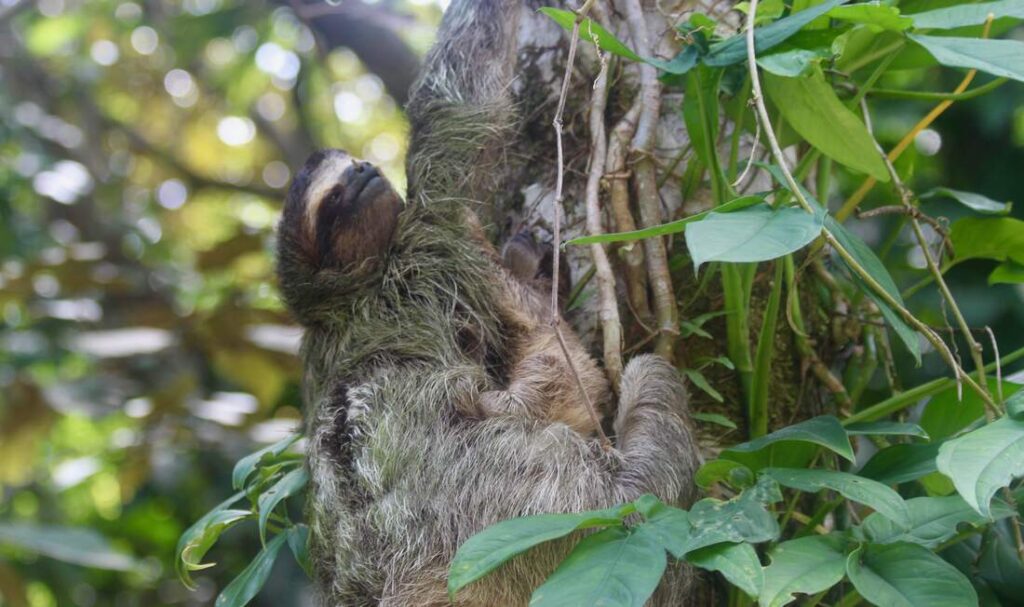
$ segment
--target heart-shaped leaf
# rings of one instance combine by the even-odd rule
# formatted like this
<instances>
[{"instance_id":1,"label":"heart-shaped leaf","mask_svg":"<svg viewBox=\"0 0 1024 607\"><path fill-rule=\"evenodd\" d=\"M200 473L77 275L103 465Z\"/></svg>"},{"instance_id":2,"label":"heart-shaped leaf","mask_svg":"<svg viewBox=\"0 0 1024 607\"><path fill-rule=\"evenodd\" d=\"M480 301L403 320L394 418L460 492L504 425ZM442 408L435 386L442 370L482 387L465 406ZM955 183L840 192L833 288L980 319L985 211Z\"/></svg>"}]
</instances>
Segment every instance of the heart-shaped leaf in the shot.
<instances>
[{"instance_id":1,"label":"heart-shaped leaf","mask_svg":"<svg viewBox=\"0 0 1024 607\"><path fill-rule=\"evenodd\" d=\"M762 607L780 607L792 601L796 593L814 594L829 589L844 577L846 566L846 558L842 550L842 540L834 535L805 537L781 543L769 552L770 564L764 571L765 583L758 601Z\"/></svg>"},{"instance_id":2,"label":"heart-shaped leaf","mask_svg":"<svg viewBox=\"0 0 1024 607\"><path fill-rule=\"evenodd\" d=\"M981 516L960 497L956 495L941 497L922 497L909 499L905 502L909 513L909 525L905 529L899 527L887 518L877 513L869 515L864 521L861 527L864 534L871 542L879 544L889 544L897 542L908 542L934 549L958 533L958 525L965 523L977 526L984 525L990 521ZM998 501L992 512L997 519L1013 515L1013 509Z\"/></svg>"},{"instance_id":3,"label":"heart-shaped leaf","mask_svg":"<svg viewBox=\"0 0 1024 607\"><path fill-rule=\"evenodd\" d=\"M750 544L744 543L723 543L692 551L686 557L687 562L706 570L719 572L732 584L740 589L751 597L759 596L764 585L764 571L756 552Z\"/></svg>"},{"instance_id":4,"label":"heart-shaped leaf","mask_svg":"<svg viewBox=\"0 0 1024 607\"><path fill-rule=\"evenodd\" d=\"M969 580L957 569L924 547L907 543L862 546L853 551L847 559L846 572L857 591L868 601L876 605L889 605L905 607L960 607L978 604L978 598Z\"/></svg>"},{"instance_id":5,"label":"heart-shaped leaf","mask_svg":"<svg viewBox=\"0 0 1024 607\"><path fill-rule=\"evenodd\" d=\"M667 559L663 546L640 526L633 529L612 527L588 536L582 540L542 585L535 590L529 603L530 607L562 607L568 605L601 605L629 607L642 607L656 588L667 565Z\"/></svg>"},{"instance_id":6,"label":"heart-shaped leaf","mask_svg":"<svg viewBox=\"0 0 1024 607\"><path fill-rule=\"evenodd\" d=\"M711 212L704 220L692 224L687 228L686 243L696 270L707 261L747 262L763 261L777 258L800 249L815 239L821 233L822 225L821 218L797 208L774 208L765 203L730 213Z\"/></svg>"},{"instance_id":7,"label":"heart-shaped leaf","mask_svg":"<svg viewBox=\"0 0 1024 607\"><path fill-rule=\"evenodd\" d=\"M991 499L997 490L1008 485L1013 478L1024 476L1024 422L1007 416L942 444L937 460L937 469L952 480L958 492L969 505L985 517L991 517Z\"/></svg>"}]
</instances>

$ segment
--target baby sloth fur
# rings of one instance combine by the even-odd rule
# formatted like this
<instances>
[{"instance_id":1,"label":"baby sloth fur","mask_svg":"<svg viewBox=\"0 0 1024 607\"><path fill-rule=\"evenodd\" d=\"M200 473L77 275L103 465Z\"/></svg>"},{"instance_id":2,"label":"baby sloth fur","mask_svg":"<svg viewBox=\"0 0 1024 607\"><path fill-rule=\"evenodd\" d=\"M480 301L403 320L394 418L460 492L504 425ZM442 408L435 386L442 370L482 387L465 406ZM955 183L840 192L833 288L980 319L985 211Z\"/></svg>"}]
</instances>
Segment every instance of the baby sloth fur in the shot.
<instances>
[{"instance_id":1,"label":"baby sloth fur","mask_svg":"<svg viewBox=\"0 0 1024 607\"><path fill-rule=\"evenodd\" d=\"M675 369L657 356L636 356L624 370L614 421L615 447L606 451L592 435L595 428L547 320L543 253L525 235L512 239L500 256L484 237L472 206L490 199L517 120L509 93L522 0L455 0L446 14L439 37L408 109L413 128L408 168L409 200L406 204L376 168L336 149L315 153L293 180L279 227L278 273L285 302L306 329L302 350L309 445L311 555L322 605L340 606L430 607L450 604L446 591L447 569L458 546L475 533L501 520L533 514L605 508L650 492L671 504L688 505L694 494L692 478L699 459L687 416L687 397ZM456 606L526 606L530 596L578 541L578 535L539 546L458 593ZM610 392L603 374L572 332L565 330L570 353L593 403L610 409ZM671 565L649 605L691 604L691 570Z\"/></svg>"}]
</instances>

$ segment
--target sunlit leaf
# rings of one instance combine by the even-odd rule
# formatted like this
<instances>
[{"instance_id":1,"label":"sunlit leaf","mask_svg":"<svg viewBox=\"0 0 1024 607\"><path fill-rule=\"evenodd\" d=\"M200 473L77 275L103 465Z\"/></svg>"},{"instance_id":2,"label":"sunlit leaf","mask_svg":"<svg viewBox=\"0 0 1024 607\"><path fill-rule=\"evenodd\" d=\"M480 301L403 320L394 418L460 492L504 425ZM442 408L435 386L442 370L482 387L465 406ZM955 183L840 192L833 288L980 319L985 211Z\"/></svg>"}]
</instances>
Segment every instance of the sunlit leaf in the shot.
<instances>
[{"instance_id":1,"label":"sunlit leaf","mask_svg":"<svg viewBox=\"0 0 1024 607\"><path fill-rule=\"evenodd\" d=\"M795 78L782 77L769 73L764 78L765 90L788 124L809 143L826 155L854 170L868 174L883 182L889 181L888 172L872 138L862 121L837 97L832 87L825 79L820 69L812 69L808 75Z\"/></svg>"},{"instance_id":2,"label":"sunlit leaf","mask_svg":"<svg viewBox=\"0 0 1024 607\"><path fill-rule=\"evenodd\" d=\"M863 3L853 5L837 7L828 12L828 16L837 19L865 25L880 30L902 31L910 28L914 23L911 18L901 15L897 7L875 3Z\"/></svg>"},{"instance_id":3,"label":"sunlit leaf","mask_svg":"<svg viewBox=\"0 0 1024 607\"><path fill-rule=\"evenodd\" d=\"M601 49L624 58L639 62L645 61L644 59L624 44L599 24L587 18L580 21L579 34L581 41L590 42L595 40ZM550 18L568 32L572 30L578 16L572 11L543 7L538 11Z\"/></svg>"},{"instance_id":4,"label":"sunlit leaf","mask_svg":"<svg viewBox=\"0 0 1024 607\"><path fill-rule=\"evenodd\" d=\"M776 208L764 204L729 213L712 212L707 218L690 226L687 232L686 243L696 270L707 261L747 262L763 261L777 258L800 249L810 243L820 234L822 227L821 218L794 207Z\"/></svg>"},{"instance_id":5,"label":"sunlit leaf","mask_svg":"<svg viewBox=\"0 0 1024 607\"><path fill-rule=\"evenodd\" d=\"M1020 284L1024 283L1024 265L1013 261L1005 261L995 268L989 276L988 281L988 285L1003 284Z\"/></svg>"},{"instance_id":6,"label":"sunlit leaf","mask_svg":"<svg viewBox=\"0 0 1024 607\"><path fill-rule=\"evenodd\" d=\"M953 223L950 234L957 262L975 258L993 259L1001 261L1011 260L1024 265L1024 221L1008 217L1000 218L965 217Z\"/></svg>"}]
</instances>

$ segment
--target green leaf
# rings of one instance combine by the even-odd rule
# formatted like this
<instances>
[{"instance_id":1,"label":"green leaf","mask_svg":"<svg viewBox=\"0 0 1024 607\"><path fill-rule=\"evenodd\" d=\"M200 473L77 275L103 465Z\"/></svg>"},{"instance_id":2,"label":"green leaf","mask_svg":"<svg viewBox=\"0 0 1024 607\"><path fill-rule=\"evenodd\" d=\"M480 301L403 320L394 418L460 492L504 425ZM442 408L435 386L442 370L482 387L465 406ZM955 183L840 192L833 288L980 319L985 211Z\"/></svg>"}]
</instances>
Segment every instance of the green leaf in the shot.
<instances>
[{"instance_id":1,"label":"green leaf","mask_svg":"<svg viewBox=\"0 0 1024 607\"><path fill-rule=\"evenodd\" d=\"M788 124L810 144L827 156L854 170L865 173L883 182L889 181L889 175L873 139L860 119L841 102L819 68L815 68L806 76L795 78L780 77L770 73L764 75L765 90Z\"/></svg>"},{"instance_id":2,"label":"green leaf","mask_svg":"<svg viewBox=\"0 0 1024 607\"><path fill-rule=\"evenodd\" d=\"M228 510L229 507L244 497L244 492L238 492L215 507L194 523L179 537L175 552L177 558L175 564L178 575L186 587L193 588L194 585L188 572L212 567L215 563L203 564L201 560L223 531L253 515L248 510Z\"/></svg>"},{"instance_id":3,"label":"green leaf","mask_svg":"<svg viewBox=\"0 0 1024 607\"><path fill-rule=\"evenodd\" d=\"M836 536L809 536L781 543L768 553L772 563L764 570L765 580L763 589L759 597L759 604L763 607L780 607L792 601L796 593L813 594L829 589L843 578L846 565L846 558L842 550L842 541Z\"/></svg>"},{"instance_id":4,"label":"green leaf","mask_svg":"<svg viewBox=\"0 0 1024 607\"><path fill-rule=\"evenodd\" d=\"M837 19L854 23L867 25L876 31L888 30L893 31L903 31L910 28L913 24L913 20L909 17L901 15L899 9L893 6L883 5L876 3L865 3L838 7L828 11L828 16Z\"/></svg>"},{"instance_id":5,"label":"green leaf","mask_svg":"<svg viewBox=\"0 0 1024 607\"><path fill-rule=\"evenodd\" d=\"M710 396L715 400L719 402L724 402L724 397L710 385L706 378L699 370L688 368L684 368L679 371L688 378L691 383Z\"/></svg>"},{"instance_id":6,"label":"green leaf","mask_svg":"<svg viewBox=\"0 0 1024 607\"><path fill-rule=\"evenodd\" d=\"M114 548L105 537L91 529L41 525L25 522L14 524L0 523L0 545L11 546L33 553L65 562L92 568L119 571L131 571L139 568L139 563L131 556Z\"/></svg>"},{"instance_id":7,"label":"green leaf","mask_svg":"<svg viewBox=\"0 0 1024 607\"><path fill-rule=\"evenodd\" d=\"M794 207L774 208L765 203L739 211L728 213L713 212L705 219L690 226L687 233L686 243L696 270L707 261L747 262L763 261L777 258L800 249L819 236L822 228L821 218Z\"/></svg>"},{"instance_id":8,"label":"green leaf","mask_svg":"<svg viewBox=\"0 0 1024 607\"><path fill-rule=\"evenodd\" d=\"M715 482L725 481L734 486L747 486L753 483L753 473L744 465L734 461L723 459L715 459L704 463L698 470L694 479L698 486L705 489L710 488Z\"/></svg>"},{"instance_id":9,"label":"green leaf","mask_svg":"<svg viewBox=\"0 0 1024 607\"><path fill-rule=\"evenodd\" d=\"M782 500L778 485L770 478L761 476L756 485L745 490L727 502L708 497L695 503L689 513L688 522L691 527L688 537L677 533L665 546L676 558L683 558L691 551L723 542L738 542L757 543L775 540L781 532L774 516L764 507Z\"/></svg>"},{"instance_id":10,"label":"green leaf","mask_svg":"<svg viewBox=\"0 0 1024 607\"><path fill-rule=\"evenodd\" d=\"M949 29L985 23L991 13L996 19L1004 17L1024 18L1024 0L1003 0L996 2L969 4L964 4L908 15L913 21L915 28Z\"/></svg>"},{"instance_id":11,"label":"green leaf","mask_svg":"<svg viewBox=\"0 0 1024 607\"><path fill-rule=\"evenodd\" d=\"M261 542L265 542L266 523L274 508L283 500L304 489L309 480L309 473L306 468L302 467L285 474L280 480L259 496L258 501L258 523Z\"/></svg>"},{"instance_id":12,"label":"green leaf","mask_svg":"<svg viewBox=\"0 0 1024 607\"><path fill-rule=\"evenodd\" d=\"M287 542L292 553L296 561L311 580L313 576L309 553L309 527L305 524L298 524L289 528L287 532Z\"/></svg>"},{"instance_id":13,"label":"green leaf","mask_svg":"<svg viewBox=\"0 0 1024 607\"><path fill-rule=\"evenodd\" d=\"M885 448L877 453L858 471L858 475L875 480L886 485L898 484L918 479L936 471L935 457L937 456L940 444L900 444Z\"/></svg>"},{"instance_id":14,"label":"green leaf","mask_svg":"<svg viewBox=\"0 0 1024 607\"><path fill-rule=\"evenodd\" d=\"M692 536L692 529L689 512L673 506L669 506L656 499L644 501L643 497L636 501L637 508L643 515L644 521L640 526L666 550L683 550Z\"/></svg>"},{"instance_id":15,"label":"green leaf","mask_svg":"<svg viewBox=\"0 0 1024 607\"><path fill-rule=\"evenodd\" d=\"M968 504L985 517L991 517L990 500L997 490L1008 485L1013 478L1024 476L1024 422L1005 417L942 444L937 459L938 470L952 480L958 492Z\"/></svg>"},{"instance_id":16,"label":"green leaf","mask_svg":"<svg viewBox=\"0 0 1024 607\"><path fill-rule=\"evenodd\" d=\"M769 476L784 486L802 491L814 493L826 489L835 491L848 499L868 506L903 527L909 526L910 522L907 506L900 495L887 486L870 479L845 472L826 470L813 470L778 468L767 468L760 472Z\"/></svg>"},{"instance_id":17,"label":"green leaf","mask_svg":"<svg viewBox=\"0 0 1024 607\"><path fill-rule=\"evenodd\" d=\"M631 529L613 527L585 537L541 586L535 590L529 603L530 607L556 607L597 605L631 607L642 607L656 588L667 565L667 559L662 546L641 527Z\"/></svg>"},{"instance_id":18,"label":"green leaf","mask_svg":"<svg viewBox=\"0 0 1024 607\"><path fill-rule=\"evenodd\" d=\"M984 417L985 408L984 401L974 390L959 390L955 385L940 392L931 398L924 407L920 420L920 424L934 440L943 439L958 433ZM992 394L1002 393L1006 396L1010 396L1022 389L1019 384L1004 381L1001 387L995 377L989 377L988 387Z\"/></svg>"},{"instance_id":19,"label":"green leaf","mask_svg":"<svg viewBox=\"0 0 1024 607\"><path fill-rule=\"evenodd\" d=\"M280 550L287 538L287 534L279 534L272 539L237 577L228 584L216 599L215 607L242 607L248 604L262 588L270 574L271 570Z\"/></svg>"},{"instance_id":20,"label":"green leaf","mask_svg":"<svg viewBox=\"0 0 1024 607\"><path fill-rule=\"evenodd\" d=\"M754 51L759 55L785 41L806 25L835 7L844 4L850 0L826 0L825 2L798 12L763 27L754 28ZM704 58L704 63L709 66L722 67L732 65L746 60L746 42L745 33L740 33L711 46L708 53Z\"/></svg>"},{"instance_id":21,"label":"green leaf","mask_svg":"<svg viewBox=\"0 0 1024 607\"><path fill-rule=\"evenodd\" d=\"M734 446L724 450L723 455L736 452L743 453L751 453L759 451L775 443L782 441L795 441L811 443L827 448L851 462L855 459L854 454L847 435L839 420L833 416L820 416L781 429L772 433L749 442Z\"/></svg>"},{"instance_id":22,"label":"green leaf","mask_svg":"<svg viewBox=\"0 0 1024 607\"><path fill-rule=\"evenodd\" d=\"M541 543L563 537L577 530L594 527L621 525L624 518L636 510L632 503L608 509L580 513L546 514L524 517L500 522L472 536L460 546L450 566L448 585L448 590L451 597L461 588L489 573L513 557Z\"/></svg>"},{"instance_id":23,"label":"green leaf","mask_svg":"<svg viewBox=\"0 0 1024 607\"><path fill-rule=\"evenodd\" d=\"M924 547L914 544L898 543L886 545L871 545L859 547L850 554L846 564L846 572L857 591L868 601L876 605L907 607L960 607L978 604L978 598L969 580L954 567Z\"/></svg>"},{"instance_id":24,"label":"green leaf","mask_svg":"<svg viewBox=\"0 0 1024 607\"><path fill-rule=\"evenodd\" d=\"M694 419L705 422L714 424L735 430L737 426L733 421L721 414L707 413L692 413L690 416Z\"/></svg>"},{"instance_id":25,"label":"green leaf","mask_svg":"<svg viewBox=\"0 0 1024 607\"><path fill-rule=\"evenodd\" d=\"M709 210L695 214L679 220L639 230L580 237L567 241L565 245L583 245L612 242L631 241L683 232L688 224L705 219L712 211ZM735 199L716 207L713 212L724 213L736 211L764 202L764 197L753 195Z\"/></svg>"},{"instance_id":26,"label":"green leaf","mask_svg":"<svg viewBox=\"0 0 1024 607\"><path fill-rule=\"evenodd\" d=\"M832 55L827 49L809 49L795 48L757 57L757 63L761 68L774 75L793 78L807 74L815 64Z\"/></svg>"},{"instance_id":27,"label":"green leaf","mask_svg":"<svg viewBox=\"0 0 1024 607\"><path fill-rule=\"evenodd\" d=\"M885 421L867 422L862 422L850 424L845 427L848 434L853 435L866 435L881 436L902 435L913 436L925 439L929 438L928 433L917 424L883 420Z\"/></svg>"},{"instance_id":28,"label":"green leaf","mask_svg":"<svg viewBox=\"0 0 1024 607\"><path fill-rule=\"evenodd\" d=\"M285 451L300 438L300 434L292 434L277 442L244 457L236 463L232 475L232 484L234 489L241 489L249 478L255 471L257 467L265 465L273 461Z\"/></svg>"},{"instance_id":29,"label":"green leaf","mask_svg":"<svg viewBox=\"0 0 1024 607\"><path fill-rule=\"evenodd\" d=\"M898 527L887 518L877 513L869 515L864 521L861 528L867 539L878 544L889 544L897 542L909 542L933 549L958 534L958 525L965 523L975 526L987 525L988 520L977 513L958 495L942 497L920 497L907 500L906 504L909 514L909 525L905 528ZM993 514L998 518L1013 516L1013 510L1001 502L997 502Z\"/></svg>"},{"instance_id":30,"label":"green leaf","mask_svg":"<svg viewBox=\"0 0 1024 607\"><path fill-rule=\"evenodd\" d=\"M748 595L755 598L759 596L764 585L764 570L756 552L750 544L744 543L722 543L693 551L687 555L686 560L690 563L705 570L720 572L730 583L739 588Z\"/></svg>"},{"instance_id":31,"label":"green leaf","mask_svg":"<svg viewBox=\"0 0 1024 607\"><path fill-rule=\"evenodd\" d=\"M1007 414L1011 417L1017 420L1022 420L1024 417L1024 391L1016 391L1013 395L1006 399L1005 404Z\"/></svg>"},{"instance_id":32,"label":"green leaf","mask_svg":"<svg viewBox=\"0 0 1024 607\"><path fill-rule=\"evenodd\" d=\"M638 62L647 61L624 44L599 24L586 17L580 22L579 33L580 40L586 42L592 42L596 39L597 45L603 50L624 58ZM576 21L577 16L573 11L545 7L538 11L547 16L564 29L571 32Z\"/></svg>"},{"instance_id":33,"label":"green leaf","mask_svg":"<svg viewBox=\"0 0 1024 607\"><path fill-rule=\"evenodd\" d=\"M1024 283L1024 264L1017 263L1013 261L1005 261L995 268L988 278L988 285L1003 284L1019 284Z\"/></svg>"},{"instance_id":34,"label":"green leaf","mask_svg":"<svg viewBox=\"0 0 1024 607\"><path fill-rule=\"evenodd\" d=\"M991 199L980 194L956 190L949 188L941 187L937 187L920 196L921 199L940 198L951 198L971 209L984 214L1005 215L1010 213L1012 206L1012 202L998 202Z\"/></svg>"},{"instance_id":35,"label":"green leaf","mask_svg":"<svg viewBox=\"0 0 1024 607\"><path fill-rule=\"evenodd\" d=\"M664 61L653 58L645 59L646 62L670 74L678 75L682 75L686 74L697 65L699 57L699 48L692 44L687 46L670 61Z\"/></svg>"},{"instance_id":36,"label":"green leaf","mask_svg":"<svg viewBox=\"0 0 1024 607\"><path fill-rule=\"evenodd\" d=\"M938 62L946 66L980 70L994 75L1024 82L1024 42L1013 40L994 40L974 38L939 37L910 34L909 38L926 49Z\"/></svg>"},{"instance_id":37,"label":"green leaf","mask_svg":"<svg viewBox=\"0 0 1024 607\"><path fill-rule=\"evenodd\" d=\"M953 223L950 234L954 249L956 262L974 258L994 259L1001 261L1011 260L1024 265L1024 221L1008 217L998 218L965 217Z\"/></svg>"}]
</instances>

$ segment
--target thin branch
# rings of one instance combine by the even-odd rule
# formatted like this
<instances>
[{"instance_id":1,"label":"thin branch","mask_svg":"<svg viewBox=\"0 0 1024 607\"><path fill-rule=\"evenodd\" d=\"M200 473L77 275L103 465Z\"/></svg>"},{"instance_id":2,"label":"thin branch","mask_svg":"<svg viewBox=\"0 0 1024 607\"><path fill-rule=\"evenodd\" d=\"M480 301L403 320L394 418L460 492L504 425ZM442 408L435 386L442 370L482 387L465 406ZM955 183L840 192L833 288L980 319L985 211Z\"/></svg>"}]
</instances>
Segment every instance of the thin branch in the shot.
<instances>
[{"instance_id":1,"label":"thin branch","mask_svg":"<svg viewBox=\"0 0 1024 607\"><path fill-rule=\"evenodd\" d=\"M622 331L616 294L616 283L613 271L603 244L595 242L590 248L595 267L598 290L599 316L602 328L604 365L615 392L617 393L623 369L621 349L622 341ZM602 217L599 196L607 145L605 118L608 88L608 60L598 52L601 57L601 68L594 85L590 107L591 158L585 196L586 204L586 220L588 231L591 235L603 234Z\"/></svg>"},{"instance_id":2,"label":"thin branch","mask_svg":"<svg viewBox=\"0 0 1024 607\"><path fill-rule=\"evenodd\" d=\"M976 369L978 370L980 387L991 397L984 371L984 364L981 345L976 341L956 301L944 279L942 271L933 255L915 210L912 193L902 180L882 147L873 136L870 118L866 102L861 98L861 108L867 129L899 195L902 206L907 212L916 239L923 252L929 271L934 277L943 299L951 310L969 350Z\"/></svg>"},{"instance_id":3,"label":"thin branch","mask_svg":"<svg viewBox=\"0 0 1024 607\"><path fill-rule=\"evenodd\" d=\"M912 327L926 338L952 369L957 378L973 389L990 406L995 406L987 392L964 371L942 339L924 323L918 319L884 288L877 281L826 228L822 233L826 241L862 281L888 305L893 309ZM776 162L779 166L788 188L803 209L811 214L815 211L804 196L802 189L793 176L771 124L764 101L758 72L754 42L754 29L758 0L751 0L746 25L747 54L748 68L751 78L753 99L765 134Z\"/></svg>"},{"instance_id":4,"label":"thin branch","mask_svg":"<svg viewBox=\"0 0 1024 607\"><path fill-rule=\"evenodd\" d=\"M550 324L554 330L565 359L574 377L575 381L597 431L602 447L606 450L610 450L612 446L601 425L601 420L576 368L568 349L560 326L561 318L558 299L561 249L561 217L563 210L564 163L563 140L563 127L562 120L578 44L580 24L595 0L587 0L579 10L571 33L569 50L556 112L552 123L556 134L557 164L553 234L554 246L552 286L551 291Z\"/></svg>"},{"instance_id":5,"label":"thin branch","mask_svg":"<svg viewBox=\"0 0 1024 607\"><path fill-rule=\"evenodd\" d=\"M657 76L657 71L653 66L639 63L641 109L632 144L632 152L635 159L634 178L642 227L647 228L663 223L655 166L652 155L658 120L660 116L661 84ZM649 277L654 299L654 312L658 327L658 336L655 343L655 352L671 361L674 357L675 344L679 335L677 306L670 273L664 238L649 238L643 240ZM625 0L627 22L637 52L650 54L652 49L643 12L638 0Z\"/></svg>"}]
</instances>

